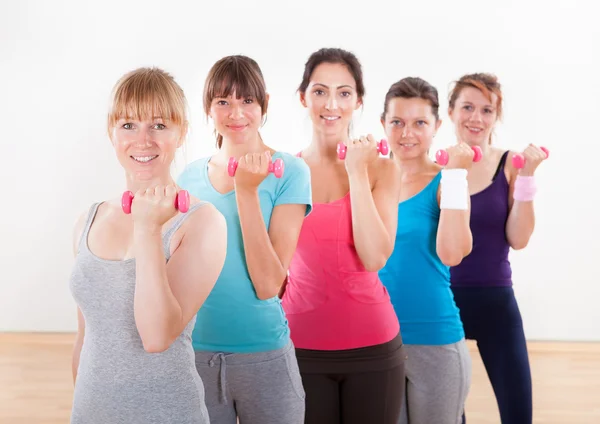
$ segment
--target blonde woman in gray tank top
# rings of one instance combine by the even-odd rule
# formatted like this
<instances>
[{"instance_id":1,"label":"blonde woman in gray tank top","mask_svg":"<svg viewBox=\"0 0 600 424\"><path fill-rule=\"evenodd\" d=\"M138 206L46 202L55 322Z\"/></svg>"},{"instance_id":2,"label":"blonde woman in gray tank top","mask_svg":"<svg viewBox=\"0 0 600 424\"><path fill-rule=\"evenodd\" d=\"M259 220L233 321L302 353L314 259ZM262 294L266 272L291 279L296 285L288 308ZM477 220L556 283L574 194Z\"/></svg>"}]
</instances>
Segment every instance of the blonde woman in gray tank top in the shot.
<instances>
[{"instance_id":1,"label":"blonde woman in gray tank top","mask_svg":"<svg viewBox=\"0 0 600 424\"><path fill-rule=\"evenodd\" d=\"M226 224L223 216L210 204L190 197L188 210L182 203L176 208L178 190L170 173L170 165L187 132L184 93L170 75L159 69L142 68L127 74L116 84L108 117L108 132L117 157L125 172L127 190L134 194L129 211L120 198L93 204L79 219L74 230L75 261L70 282L71 292L77 304L79 328L73 355L73 376L75 385L71 418L71 424L154 424L207 424L209 420L205 404L203 384L196 370L191 338L197 312L211 291L222 269L226 252Z\"/></svg>"}]
</instances>

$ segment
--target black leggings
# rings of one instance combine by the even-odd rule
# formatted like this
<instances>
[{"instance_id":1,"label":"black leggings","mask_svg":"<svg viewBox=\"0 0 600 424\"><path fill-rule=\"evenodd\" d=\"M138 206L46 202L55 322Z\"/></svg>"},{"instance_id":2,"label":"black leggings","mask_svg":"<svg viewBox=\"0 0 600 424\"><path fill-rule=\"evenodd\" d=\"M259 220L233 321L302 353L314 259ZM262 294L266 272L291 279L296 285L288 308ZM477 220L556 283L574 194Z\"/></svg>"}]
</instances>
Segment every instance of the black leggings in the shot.
<instances>
[{"instance_id":1,"label":"black leggings","mask_svg":"<svg viewBox=\"0 0 600 424\"><path fill-rule=\"evenodd\" d=\"M339 351L322 351L295 349L306 395L305 424L365 424L369 423L386 424L398 424L404 392L404 355L400 335L386 344L363 348Z\"/></svg>"},{"instance_id":2,"label":"black leggings","mask_svg":"<svg viewBox=\"0 0 600 424\"><path fill-rule=\"evenodd\" d=\"M491 287L463 288L453 288L456 304L459 309L467 339L476 340L478 348L496 397L502 424L532 424L532 382L527 348L520 311L512 287ZM467 422L464 416L463 423Z\"/></svg>"}]
</instances>

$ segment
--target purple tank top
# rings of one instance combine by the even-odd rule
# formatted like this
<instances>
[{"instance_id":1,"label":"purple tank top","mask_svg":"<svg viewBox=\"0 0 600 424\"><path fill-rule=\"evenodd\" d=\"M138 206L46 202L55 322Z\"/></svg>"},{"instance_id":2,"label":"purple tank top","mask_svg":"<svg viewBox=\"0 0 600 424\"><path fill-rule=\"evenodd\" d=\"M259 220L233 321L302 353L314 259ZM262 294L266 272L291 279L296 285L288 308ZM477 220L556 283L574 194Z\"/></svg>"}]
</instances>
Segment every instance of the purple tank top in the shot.
<instances>
[{"instance_id":1,"label":"purple tank top","mask_svg":"<svg viewBox=\"0 0 600 424\"><path fill-rule=\"evenodd\" d=\"M472 252L457 266L451 268L451 287L485 287L512 286L512 273L508 256L510 247L506 235L506 227L509 211L508 201L509 187L504 170L504 165L507 157L508 151L503 154L490 185L483 190L471 196L471 208L470 227L473 239L473 245Z\"/></svg>"}]
</instances>

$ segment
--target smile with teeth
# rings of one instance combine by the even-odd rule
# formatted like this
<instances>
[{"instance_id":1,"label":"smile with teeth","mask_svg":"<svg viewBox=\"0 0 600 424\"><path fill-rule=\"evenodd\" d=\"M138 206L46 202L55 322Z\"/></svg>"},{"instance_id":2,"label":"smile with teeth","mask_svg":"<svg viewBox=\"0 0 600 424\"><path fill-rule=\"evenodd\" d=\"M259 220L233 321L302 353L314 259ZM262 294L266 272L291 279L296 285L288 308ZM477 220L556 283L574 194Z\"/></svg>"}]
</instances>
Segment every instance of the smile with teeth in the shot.
<instances>
[{"instance_id":1,"label":"smile with teeth","mask_svg":"<svg viewBox=\"0 0 600 424\"><path fill-rule=\"evenodd\" d=\"M467 126L466 128L470 131L473 132L478 133L484 130L482 128L472 127Z\"/></svg>"},{"instance_id":2,"label":"smile with teeth","mask_svg":"<svg viewBox=\"0 0 600 424\"><path fill-rule=\"evenodd\" d=\"M158 155L153 155L151 156L131 156L131 158L137 162L144 163L150 162L152 160L158 157Z\"/></svg>"},{"instance_id":3,"label":"smile with teeth","mask_svg":"<svg viewBox=\"0 0 600 424\"><path fill-rule=\"evenodd\" d=\"M341 116L327 116L321 115L321 119L322 118L328 121L334 121L341 118L339 117Z\"/></svg>"}]
</instances>

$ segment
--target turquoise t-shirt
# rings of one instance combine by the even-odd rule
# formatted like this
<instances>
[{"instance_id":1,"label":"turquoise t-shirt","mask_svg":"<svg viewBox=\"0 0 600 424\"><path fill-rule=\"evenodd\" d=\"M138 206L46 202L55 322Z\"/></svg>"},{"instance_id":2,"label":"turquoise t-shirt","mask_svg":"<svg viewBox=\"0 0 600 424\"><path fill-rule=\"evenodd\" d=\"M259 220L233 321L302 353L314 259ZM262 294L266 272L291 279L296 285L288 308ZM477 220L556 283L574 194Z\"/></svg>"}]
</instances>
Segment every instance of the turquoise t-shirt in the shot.
<instances>
[{"instance_id":1,"label":"turquoise t-shirt","mask_svg":"<svg viewBox=\"0 0 600 424\"><path fill-rule=\"evenodd\" d=\"M243 353L261 352L278 349L286 345L290 339L288 323L278 295L265 301L258 299L247 269L240 223L236 201L235 190L221 195L211 184L208 177L208 164L210 157L197 160L187 166L178 180L178 185L197 198L210 202L224 215L227 223L227 253L223 269L212 291L197 314L197 319L192 336L194 349L201 351ZM283 159L285 165L284 174L279 180L271 172L260 185L258 189L262 214L267 230L274 207L283 204L306 204L306 216L312 209L312 196L310 170L303 160L287 153L277 152L271 156L274 162L277 158Z\"/></svg>"},{"instance_id":2,"label":"turquoise t-shirt","mask_svg":"<svg viewBox=\"0 0 600 424\"><path fill-rule=\"evenodd\" d=\"M400 323L402 339L405 344L422 345L440 345L456 343L464 338L463 325L450 288L450 276L449 267L443 264L436 253L436 242L440 211L437 199L437 193L442 173L438 174L420 193L398 204L398 224L394 250L383 269L379 270L379 277L387 288Z\"/></svg>"}]
</instances>

